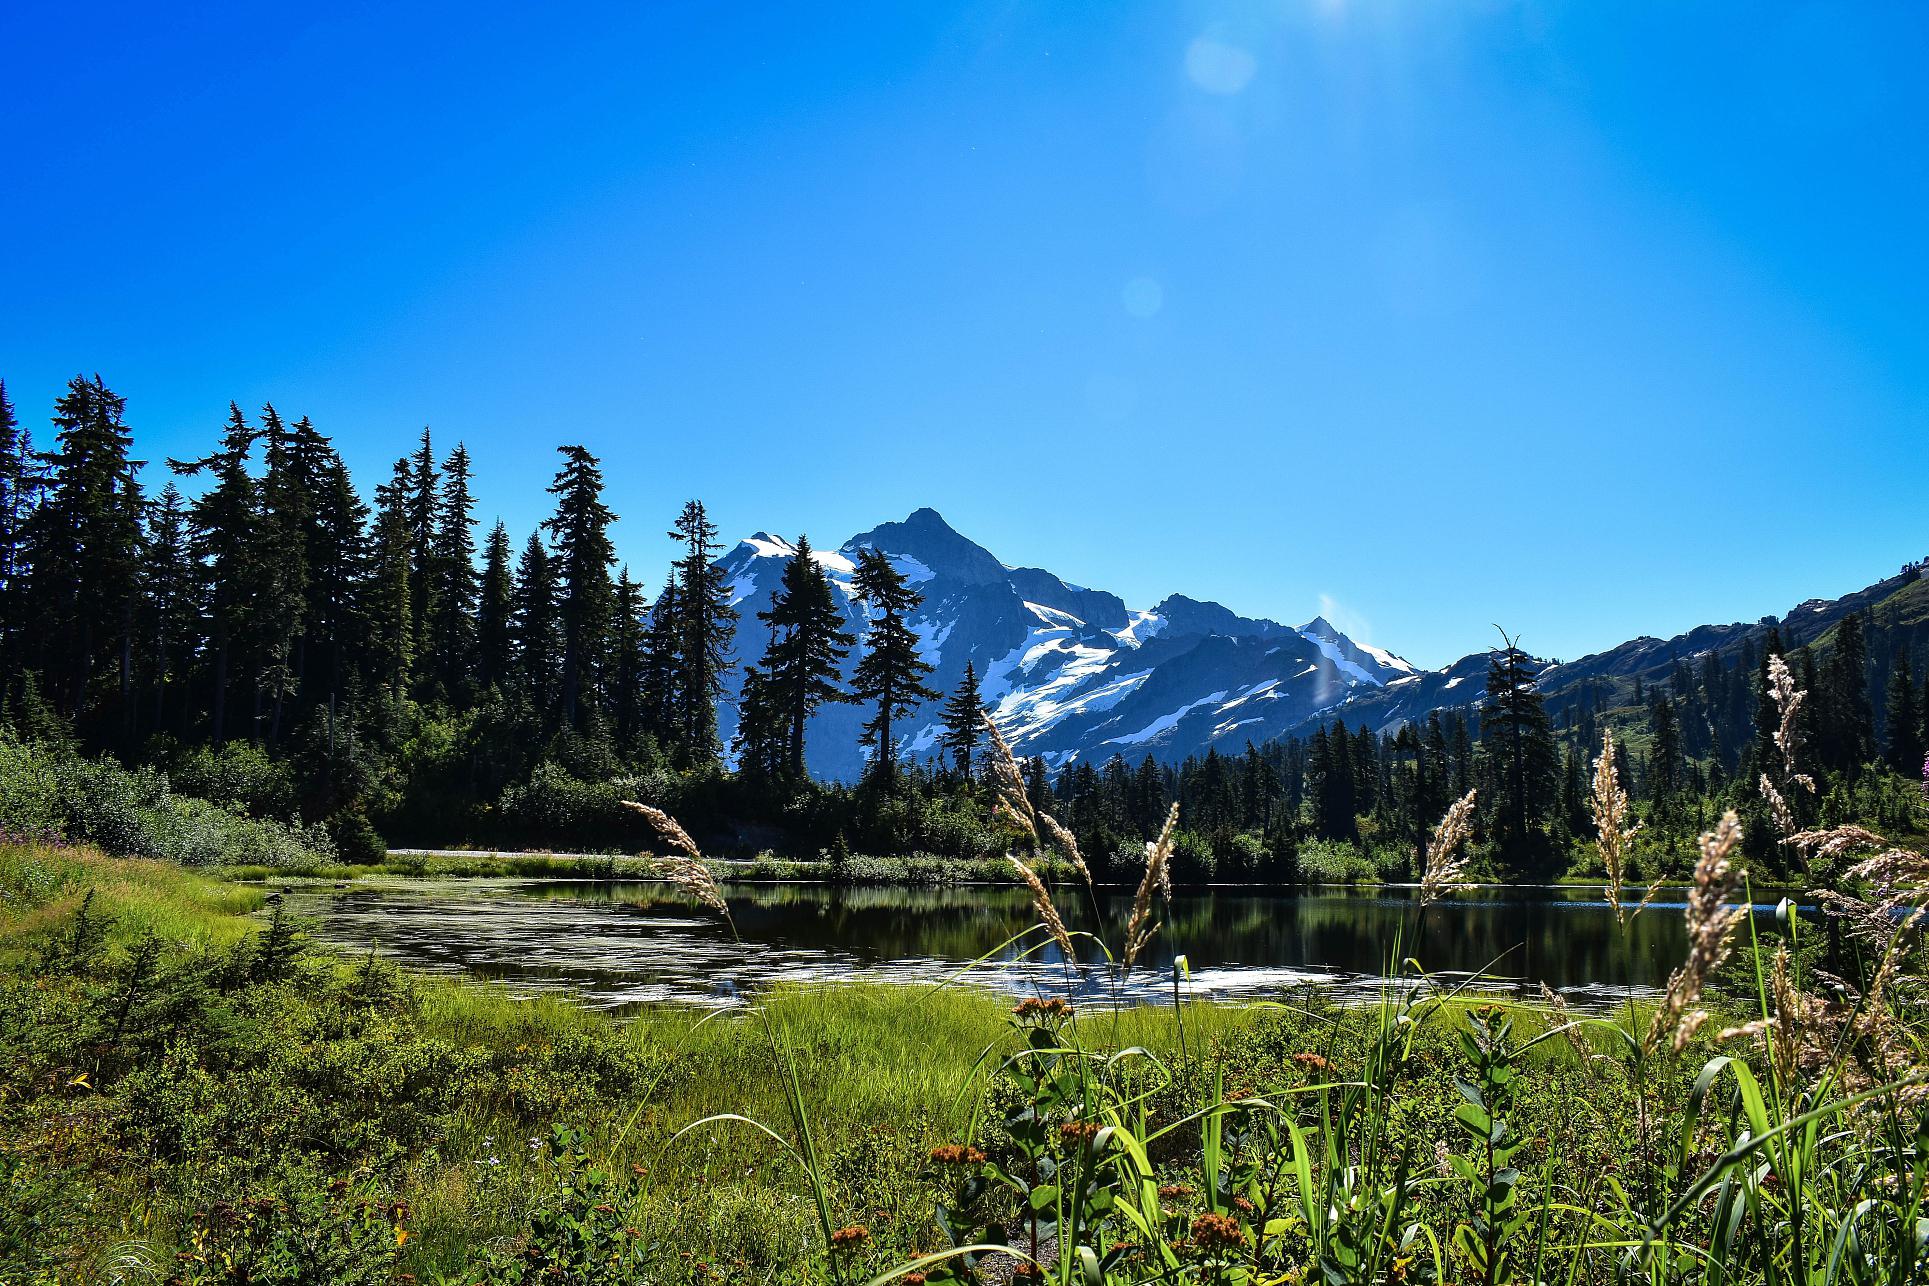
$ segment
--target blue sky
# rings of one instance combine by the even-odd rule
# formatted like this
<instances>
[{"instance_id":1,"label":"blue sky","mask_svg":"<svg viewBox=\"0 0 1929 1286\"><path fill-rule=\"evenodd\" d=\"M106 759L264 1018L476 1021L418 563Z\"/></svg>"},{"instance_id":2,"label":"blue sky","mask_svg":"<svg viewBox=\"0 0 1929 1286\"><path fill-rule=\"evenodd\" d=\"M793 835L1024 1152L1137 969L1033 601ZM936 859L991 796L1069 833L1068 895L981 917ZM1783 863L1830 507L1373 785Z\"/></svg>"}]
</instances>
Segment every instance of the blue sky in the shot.
<instances>
[{"instance_id":1,"label":"blue sky","mask_svg":"<svg viewBox=\"0 0 1929 1286\"><path fill-rule=\"evenodd\" d=\"M0 375L36 426L67 376L96 370L126 397L149 457L204 450L231 399L312 416L371 487L425 425L476 455L484 510L522 536L543 514L556 443L580 440L604 458L622 553L654 589L680 501L702 496L731 538L763 527L828 543L928 503L997 554L1149 603L1175 590L1295 622L1317 613L1426 665L1487 645L1498 620L1540 654L1570 657L1640 634L1758 616L1862 585L1929 551L1929 77L1929 6L1708 3L932 3L867 5L13 6L0 21Z\"/></svg>"}]
</instances>

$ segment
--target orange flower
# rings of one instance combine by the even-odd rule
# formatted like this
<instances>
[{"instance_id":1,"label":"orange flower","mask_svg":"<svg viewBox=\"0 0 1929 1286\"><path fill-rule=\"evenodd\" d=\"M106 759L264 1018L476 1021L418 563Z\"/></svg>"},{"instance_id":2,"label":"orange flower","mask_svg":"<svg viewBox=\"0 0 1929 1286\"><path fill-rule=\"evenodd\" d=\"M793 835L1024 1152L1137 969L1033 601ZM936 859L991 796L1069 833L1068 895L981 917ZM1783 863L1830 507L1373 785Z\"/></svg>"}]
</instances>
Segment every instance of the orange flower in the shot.
<instances>
[{"instance_id":1,"label":"orange flower","mask_svg":"<svg viewBox=\"0 0 1929 1286\"><path fill-rule=\"evenodd\" d=\"M986 1160L986 1154L976 1147L966 1144L944 1144L931 1150L930 1159L937 1164L952 1166L970 1166L983 1164Z\"/></svg>"},{"instance_id":2,"label":"orange flower","mask_svg":"<svg viewBox=\"0 0 1929 1286\"><path fill-rule=\"evenodd\" d=\"M1191 1225L1192 1240L1203 1250L1210 1252L1236 1249L1244 1244L1245 1235L1237 1220L1231 1216L1204 1212L1194 1218Z\"/></svg>"}]
</instances>

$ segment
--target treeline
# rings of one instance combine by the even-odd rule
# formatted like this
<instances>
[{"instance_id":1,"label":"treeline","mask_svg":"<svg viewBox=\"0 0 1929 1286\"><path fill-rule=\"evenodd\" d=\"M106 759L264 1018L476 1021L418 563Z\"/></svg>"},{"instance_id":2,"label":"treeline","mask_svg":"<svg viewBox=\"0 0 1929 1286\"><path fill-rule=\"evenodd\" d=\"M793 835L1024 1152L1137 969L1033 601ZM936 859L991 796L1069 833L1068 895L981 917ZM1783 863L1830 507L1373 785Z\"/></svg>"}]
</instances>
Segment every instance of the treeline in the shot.
<instances>
[{"instance_id":1,"label":"treeline","mask_svg":"<svg viewBox=\"0 0 1929 1286\"><path fill-rule=\"evenodd\" d=\"M39 450L0 386L0 694L7 725L25 739L157 766L245 806L326 824L344 854L374 854L386 836L429 845L460 841L611 844L626 838L616 798L624 789L677 804L736 843L865 843L876 851L994 844L983 815L926 816L954 788L940 769L896 770L896 726L934 694L907 621L921 599L881 554L863 556L854 582L873 617L861 640L848 633L808 542L753 623L765 637L761 659L745 667L735 758L743 770L726 774L717 714L741 625L718 567L719 534L699 501L688 502L668 528L672 559L655 597L616 560L600 462L581 445L560 446L551 515L518 544L499 520L481 535L465 446L438 455L428 430L365 502L340 454L306 416L290 422L270 404L253 417L232 405L215 449L200 458L167 461L160 490L150 487L119 397L98 378L75 377L54 407L52 446ZM883 780L866 795L811 783L803 767L804 730L817 710L830 701L865 704L864 741ZM947 702L949 752L967 778L981 718L973 681ZM862 648L849 691L837 676L853 648Z\"/></svg>"},{"instance_id":2,"label":"treeline","mask_svg":"<svg viewBox=\"0 0 1929 1286\"><path fill-rule=\"evenodd\" d=\"M1832 630L1806 647L1786 649L1775 626L1729 651L1671 663L1662 681L1595 682L1553 704L1535 685L1537 665L1512 642L1491 654L1484 701L1380 733L1342 721L1230 756L1212 750L1177 764L1078 764L1058 777L1047 801L1092 850L1129 865L1140 837L1155 830L1172 798L1180 800L1186 829L1176 860L1181 870L1229 879L1411 878L1429 832L1452 801L1475 789L1480 846L1489 875L1555 878L1585 864L1595 831L1587 797L1605 733L1612 733L1618 778L1643 817L1637 847L1649 876L1684 872L1693 861L1693 841L1731 806L1747 821L1749 856L1765 876L1796 874L1797 855L1780 846L1761 783L1765 775L1806 826L1860 821L1904 834L1921 828L1929 772L1929 682L1916 679L1929 634L1914 615L1874 606L1847 614ZM1770 657L1784 657L1804 698L1794 726L1801 769L1817 783L1812 792L1790 783L1777 737L1780 711L1768 697ZM1876 661L1870 640L1887 644L1885 661Z\"/></svg>"},{"instance_id":3,"label":"treeline","mask_svg":"<svg viewBox=\"0 0 1929 1286\"><path fill-rule=\"evenodd\" d=\"M947 695L932 690L910 626L921 598L881 553L862 553L852 583L867 610L862 634L852 632L804 538L770 601L739 616L715 561L722 547L701 502L688 502L667 527L669 563L654 595L615 558L600 462L581 445L560 446L550 516L518 542L499 520L482 532L464 446L438 453L428 431L365 501L341 456L311 421L232 407L210 454L153 466L136 458L123 400L98 379L75 378L54 407L52 445L39 450L0 387L0 714L19 740L162 771L176 789L325 830L344 857L374 857L388 841L631 849L647 842L621 798L659 801L700 830L713 851L987 854L1010 839L977 782L984 715L972 671ZM1592 832L1586 792L1605 729L1644 816L1643 849L1655 869L1680 868L1693 836L1729 805L1751 820L1751 850L1772 869L1787 857L1773 841L1760 781L1787 788L1766 674L1782 638L1772 629L1643 678L1591 681L1545 697L1535 662L1511 641L1491 655L1484 701L1384 733L1336 721L1308 736L1185 761L1024 766L1037 801L1067 821L1100 867L1126 874L1176 798L1181 804L1180 876L1277 880L1408 876L1429 829L1456 797L1477 790L1480 855L1492 875L1560 875ZM1849 614L1824 636L1785 654L1806 697L1797 729L1816 792L1782 790L1810 821L1872 820L1891 832L1915 824L1928 731L1929 605L1912 582L1893 603ZM871 771L853 786L812 782L804 765L805 730L826 703L860 703ZM921 764L899 763L897 731L916 710L943 712L942 754ZM717 710L731 665L743 664L734 744L722 745Z\"/></svg>"}]
</instances>

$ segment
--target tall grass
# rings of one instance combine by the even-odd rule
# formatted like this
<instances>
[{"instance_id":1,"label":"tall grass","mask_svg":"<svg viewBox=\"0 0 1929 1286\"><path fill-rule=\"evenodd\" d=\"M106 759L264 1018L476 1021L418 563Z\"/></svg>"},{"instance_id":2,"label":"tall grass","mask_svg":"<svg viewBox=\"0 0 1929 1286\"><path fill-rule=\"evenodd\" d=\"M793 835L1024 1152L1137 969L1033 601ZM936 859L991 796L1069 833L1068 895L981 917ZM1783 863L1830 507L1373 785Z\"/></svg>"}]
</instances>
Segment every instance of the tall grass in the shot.
<instances>
[{"instance_id":1,"label":"tall grass","mask_svg":"<svg viewBox=\"0 0 1929 1286\"><path fill-rule=\"evenodd\" d=\"M1910 958L1929 897L1929 859L1860 829L1795 833L1792 808L1763 780L1788 844L1817 853L1867 852L1851 873L1871 891L1826 895L1861 947L1862 968L1847 979L1799 968L1797 918L1785 913L1780 943L1765 943L1737 902L1746 878L1733 864L1741 828L1732 813L1705 837L1687 901L1685 957L1657 1002L1577 1019L1557 999L1535 1006L1427 985L1417 963L1402 964L1362 1023L1308 1010L1310 1042L1267 1084L1228 1086L1225 1048L1189 1055L1176 973L1171 1018L1180 1040L1177 1060L1134 1041L1135 1013L1116 1000L1093 1011L1044 993L1021 1003L975 1062L977 1109L955 1139L930 1153L936 1224L945 1243L868 1275L870 1281L1120 1283L1393 1282L1904 1283L1929 1267L1929 1069ZM715 1113L691 1129L737 1123L781 1149L803 1174L822 1228L809 1252L825 1280L857 1280L870 1232L860 1223L834 1228L812 1105L789 1045L770 1039L785 1091L780 1114ZM1557 1051L1595 1092L1565 1110L1614 1112L1599 1123L1618 1153L1605 1168L1574 1168L1557 1143L1523 1129L1524 1108ZM1450 807L1421 858L1423 892L1406 940L1423 950L1431 902L1464 880L1472 796ZM1608 740L1595 776L1594 809L1609 898L1625 926L1649 907L1622 908L1629 823ZM1151 935L1165 849L1155 841L1116 952L1093 938L1121 983ZM1025 801L1016 767L994 734L991 772L1011 821L1039 845L1077 846ZM1077 952L1047 885L1017 856L1011 858L1040 915L1028 951L1052 944L1070 971ZM1739 948L1753 986L1727 1003L1748 1013L1709 1040L1715 977ZM1781 682L1785 789L1806 782L1796 760L1798 692ZM1450 1128L1426 1144L1412 1123L1447 1087L1457 1099ZM1451 1030L1458 1057L1422 1056L1424 1033Z\"/></svg>"}]
</instances>

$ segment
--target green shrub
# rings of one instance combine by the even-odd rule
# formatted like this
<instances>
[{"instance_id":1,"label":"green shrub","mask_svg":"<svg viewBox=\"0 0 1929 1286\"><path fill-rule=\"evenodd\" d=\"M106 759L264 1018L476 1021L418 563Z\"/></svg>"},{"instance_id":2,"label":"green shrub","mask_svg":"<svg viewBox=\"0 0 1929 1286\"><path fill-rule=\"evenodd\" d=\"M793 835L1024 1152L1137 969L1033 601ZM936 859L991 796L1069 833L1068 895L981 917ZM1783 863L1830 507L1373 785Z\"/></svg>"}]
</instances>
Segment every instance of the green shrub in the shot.
<instances>
[{"instance_id":1,"label":"green shrub","mask_svg":"<svg viewBox=\"0 0 1929 1286\"><path fill-rule=\"evenodd\" d=\"M334 861L335 844L323 828L247 816L220 805L174 791L166 774L150 767L130 769L107 757L85 760L0 735L0 828L16 832L52 829L73 839L84 839L115 855L158 857L192 866L235 865L293 868Z\"/></svg>"}]
</instances>

